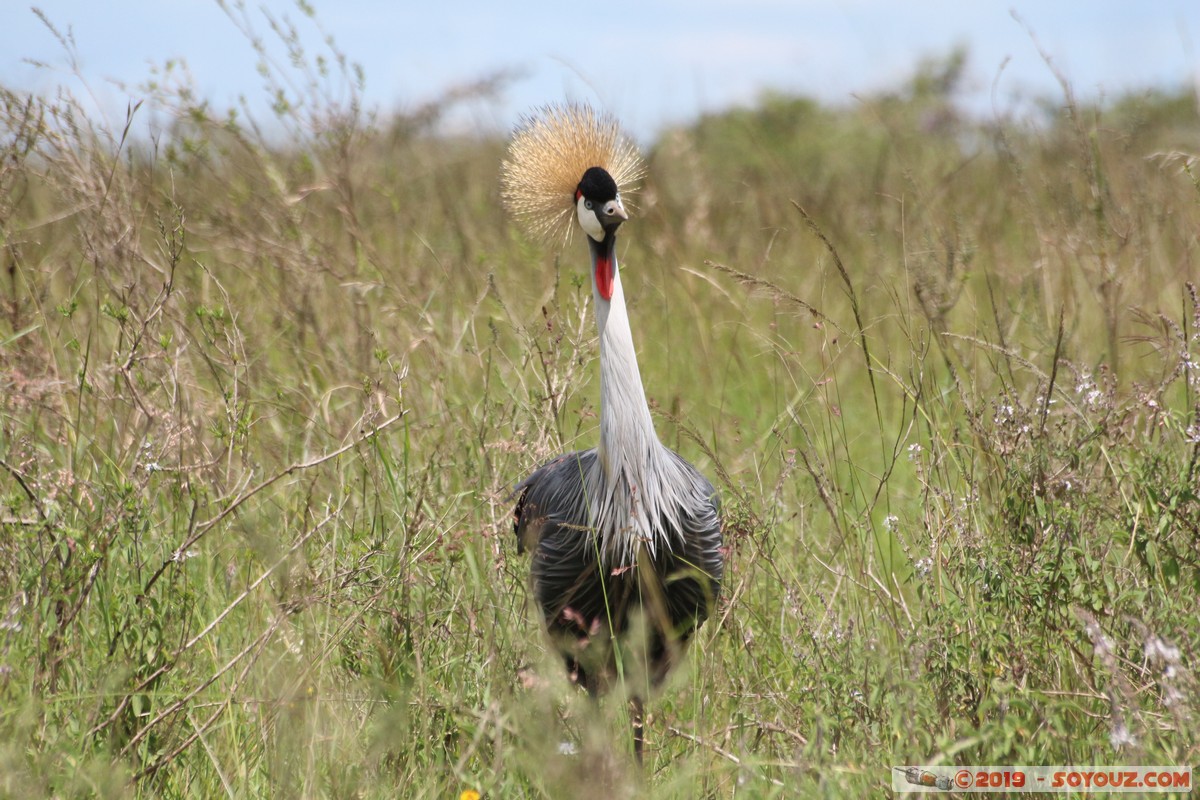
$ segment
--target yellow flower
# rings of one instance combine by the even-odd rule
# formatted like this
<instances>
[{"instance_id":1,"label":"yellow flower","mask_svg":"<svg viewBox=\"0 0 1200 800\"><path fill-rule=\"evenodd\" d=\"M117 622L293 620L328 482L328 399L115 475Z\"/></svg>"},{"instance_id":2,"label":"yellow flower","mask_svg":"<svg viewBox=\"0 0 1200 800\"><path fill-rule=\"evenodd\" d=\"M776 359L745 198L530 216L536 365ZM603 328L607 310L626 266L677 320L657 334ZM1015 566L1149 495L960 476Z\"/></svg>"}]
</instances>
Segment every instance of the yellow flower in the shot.
<instances>
[{"instance_id":1,"label":"yellow flower","mask_svg":"<svg viewBox=\"0 0 1200 800\"><path fill-rule=\"evenodd\" d=\"M482 800L482 795L477 791L473 789L468 789L461 793L459 800Z\"/></svg>"}]
</instances>

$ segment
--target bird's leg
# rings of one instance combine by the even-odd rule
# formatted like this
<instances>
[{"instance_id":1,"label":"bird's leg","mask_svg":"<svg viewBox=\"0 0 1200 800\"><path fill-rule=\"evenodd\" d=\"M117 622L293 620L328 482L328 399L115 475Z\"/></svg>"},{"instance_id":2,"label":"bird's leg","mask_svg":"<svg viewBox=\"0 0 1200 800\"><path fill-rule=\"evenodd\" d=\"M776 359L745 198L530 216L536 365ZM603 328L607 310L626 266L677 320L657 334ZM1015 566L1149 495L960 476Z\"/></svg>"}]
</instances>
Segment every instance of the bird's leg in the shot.
<instances>
[{"instance_id":1,"label":"bird's leg","mask_svg":"<svg viewBox=\"0 0 1200 800\"><path fill-rule=\"evenodd\" d=\"M643 767L644 731L644 711L642 698L635 695L629 701L634 753L639 768Z\"/></svg>"}]
</instances>

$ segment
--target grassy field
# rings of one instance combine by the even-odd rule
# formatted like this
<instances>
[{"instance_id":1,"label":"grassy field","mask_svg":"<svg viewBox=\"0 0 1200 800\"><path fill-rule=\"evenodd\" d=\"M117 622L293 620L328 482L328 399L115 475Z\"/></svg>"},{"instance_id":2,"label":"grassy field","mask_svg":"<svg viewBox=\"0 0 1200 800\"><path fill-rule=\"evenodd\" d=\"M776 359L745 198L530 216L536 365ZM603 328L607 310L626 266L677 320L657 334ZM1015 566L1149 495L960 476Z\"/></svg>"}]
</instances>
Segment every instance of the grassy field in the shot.
<instances>
[{"instance_id":1,"label":"grassy field","mask_svg":"<svg viewBox=\"0 0 1200 800\"><path fill-rule=\"evenodd\" d=\"M665 133L648 148L649 178L622 237L621 266L659 435L709 474L722 492L730 564L721 605L667 691L650 705L645 776L635 774L620 703L594 708L569 688L541 639L511 527L509 487L553 453L596 443L598 389L594 325L583 244L555 253L523 238L498 203L503 137L437 134L455 99L396 118L374 118L358 107L355 70L334 51L263 69L277 117L261 121L211 108L171 69L156 73L125 120L101 121L69 95L0 94L0 796L451 798L473 788L488 797L857 797L889 794L894 764L1200 764L1200 412L1200 117L1195 96L1148 93L1085 107L1064 87L1038 120L967 119L954 104L961 57L926 63L903 85L840 110L781 96Z\"/></svg>"}]
</instances>

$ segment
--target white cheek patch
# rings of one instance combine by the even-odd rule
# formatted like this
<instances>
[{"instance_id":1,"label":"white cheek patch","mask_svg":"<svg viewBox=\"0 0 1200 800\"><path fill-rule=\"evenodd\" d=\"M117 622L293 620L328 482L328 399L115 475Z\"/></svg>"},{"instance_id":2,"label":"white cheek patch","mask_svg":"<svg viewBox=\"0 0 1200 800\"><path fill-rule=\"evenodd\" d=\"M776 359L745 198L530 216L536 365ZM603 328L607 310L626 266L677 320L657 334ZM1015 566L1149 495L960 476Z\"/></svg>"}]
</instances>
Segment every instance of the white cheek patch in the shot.
<instances>
[{"instance_id":1,"label":"white cheek patch","mask_svg":"<svg viewBox=\"0 0 1200 800\"><path fill-rule=\"evenodd\" d=\"M597 241L602 241L604 238L604 230L594 210L586 206L588 202L584 197L580 196L577 201L577 217L580 225L588 236Z\"/></svg>"}]
</instances>

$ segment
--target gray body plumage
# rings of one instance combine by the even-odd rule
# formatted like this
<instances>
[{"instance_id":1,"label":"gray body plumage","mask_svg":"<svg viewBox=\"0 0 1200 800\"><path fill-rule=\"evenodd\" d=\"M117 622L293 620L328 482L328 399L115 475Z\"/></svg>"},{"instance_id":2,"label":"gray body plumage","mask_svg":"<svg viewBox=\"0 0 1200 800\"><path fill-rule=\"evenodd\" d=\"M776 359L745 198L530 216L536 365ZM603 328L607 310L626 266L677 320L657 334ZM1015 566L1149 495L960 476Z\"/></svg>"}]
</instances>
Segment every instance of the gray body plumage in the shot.
<instances>
[{"instance_id":1,"label":"gray body plumage","mask_svg":"<svg viewBox=\"0 0 1200 800\"><path fill-rule=\"evenodd\" d=\"M600 345L601 394L600 441L597 448L566 454L544 465L519 484L515 523L520 548L532 550L531 582L547 628L560 647L572 677L594 693L604 688L616 672L611 643L641 617L645 641L637 644L651 685L661 681L695 628L705 620L715 604L723 572L722 536L717 495L710 482L674 451L661 444L655 432L638 369L620 277L613 258L614 284L610 301L595 293Z\"/></svg>"}]
</instances>

